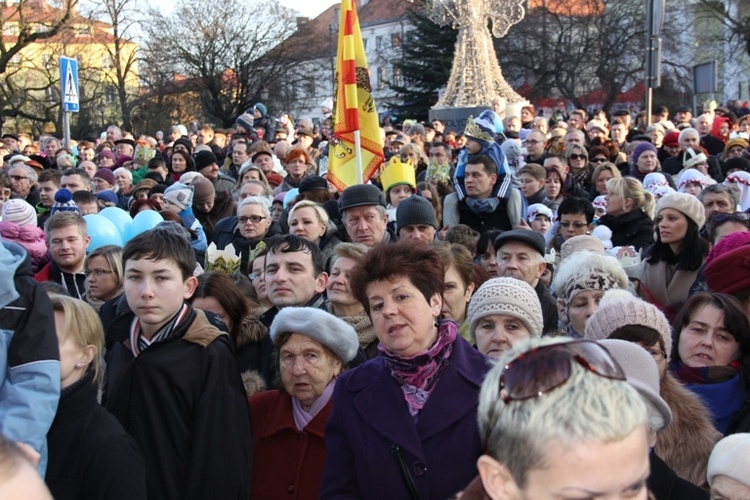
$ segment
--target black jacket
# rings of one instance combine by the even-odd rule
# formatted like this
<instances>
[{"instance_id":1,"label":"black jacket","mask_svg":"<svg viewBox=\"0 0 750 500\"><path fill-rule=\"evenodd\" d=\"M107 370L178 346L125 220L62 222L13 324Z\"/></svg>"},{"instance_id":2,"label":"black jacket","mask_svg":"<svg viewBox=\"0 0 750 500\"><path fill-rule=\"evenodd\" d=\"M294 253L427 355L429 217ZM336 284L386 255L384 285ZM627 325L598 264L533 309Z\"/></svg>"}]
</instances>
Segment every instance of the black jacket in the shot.
<instances>
[{"instance_id":1,"label":"black jacket","mask_svg":"<svg viewBox=\"0 0 750 500\"><path fill-rule=\"evenodd\" d=\"M681 478L662 460L658 457L655 453L651 452L649 457L651 471L647 483L649 489L654 495L657 500L708 500L710 497L709 493L687 481Z\"/></svg>"},{"instance_id":2,"label":"black jacket","mask_svg":"<svg viewBox=\"0 0 750 500\"><path fill-rule=\"evenodd\" d=\"M88 373L84 378L62 390L57 413L47 436L49 459L45 480L55 500L88 500L109 499L135 500L147 498L144 463L137 446L118 421L97 402L97 385L93 382L93 373Z\"/></svg>"},{"instance_id":3,"label":"black jacket","mask_svg":"<svg viewBox=\"0 0 750 500\"><path fill-rule=\"evenodd\" d=\"M541 280L539 280L535 288L541 306L544 323L543 328L543 336L558 331L558 309L554 298L552 297L547 288Z\"/></svg>"},{"instance_id":4,"label":"black jacket","mask_svg":"<svg viewBox=\"0 0 750 500\"><path fill-rule=\"evenodd\" d=\"M149 500L176 499L184 500L214 498L244 500L248 498L251 483L252 443L251 425L245 392L234 357L230 337L212 326L202 311L194 310L192 318L185 321L170 339L153 344L134 357L129 346L129 340L115 343L107 354L108 378L106 386L106 408L115 416L140 447L146 467L146 481ZM126 338L134 315L129 314L118 317L110 326L108 333L117 338Z\"/></svg>"},{"instance_id":5,"label":"black jacket","mask_svg":"<svg viewBox=\"0 0 750 500\"><path fill-rule=\"evenodd\" d=\"M654 243L654 228L653 221L641 209L637 209L618 216L614 216L606 214L599 219L598 225L602 225L608 227L612 232L611 240L613 247L622 246L633 246L638 251Z\"/></svg>"}]
</instances>

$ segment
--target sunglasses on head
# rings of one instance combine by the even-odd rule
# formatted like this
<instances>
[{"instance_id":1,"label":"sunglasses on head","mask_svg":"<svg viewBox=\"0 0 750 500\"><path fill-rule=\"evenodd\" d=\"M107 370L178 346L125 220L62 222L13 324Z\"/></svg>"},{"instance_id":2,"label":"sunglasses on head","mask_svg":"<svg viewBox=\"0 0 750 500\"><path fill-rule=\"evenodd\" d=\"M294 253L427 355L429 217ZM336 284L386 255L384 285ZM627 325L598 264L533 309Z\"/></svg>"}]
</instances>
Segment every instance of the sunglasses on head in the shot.
<instances>
[{"instance_id":1,"label":"sunglasses on head","mask_svg":"<svg viewBox=\"0 0 750 500\"><path fill-rule=\"evenodd\" d=\"M577 340L569 342L547 345L535 348L521 354L505 365L499 380L499 391L504 402L520 401L537 398L563 385L571 377L573 361L587 370L599 376L614 380L626 380L623 370L604 347L591 340Z\"/></svg>"},{"instance_id":2,"label":"sunglasses on head","mask_svg":"<svg viewBox=\"0 0 750 500\"><path fill-rule=\"evenodd\" d=\"M715 224L722 224L730 220L743 223L750 221L750 214L743 212L735 212L733 213L717 213L713 214L712 221Z\"/></svg>"},{"instance_id":3,"label":"sunglasses on head","mask_svg":"<svg viewBox=\"0 0 750 500\"><path fill-rule=\"evenodd\" d=\"M593 163L603 163L608 161L608 158L596 157L590 160Z\"/></svg>"},{"instance_id":4,"label":"sunglasses on head","mask_svg":"<svg viewBox=\"0 0 750 500\"><path fill-rule=\"evenodd\" d=\"M586 155L582 154L571 154L569 157L569 159L577 160L581 159L585 159L587 158Z\"/></svg>"}]
</instances>

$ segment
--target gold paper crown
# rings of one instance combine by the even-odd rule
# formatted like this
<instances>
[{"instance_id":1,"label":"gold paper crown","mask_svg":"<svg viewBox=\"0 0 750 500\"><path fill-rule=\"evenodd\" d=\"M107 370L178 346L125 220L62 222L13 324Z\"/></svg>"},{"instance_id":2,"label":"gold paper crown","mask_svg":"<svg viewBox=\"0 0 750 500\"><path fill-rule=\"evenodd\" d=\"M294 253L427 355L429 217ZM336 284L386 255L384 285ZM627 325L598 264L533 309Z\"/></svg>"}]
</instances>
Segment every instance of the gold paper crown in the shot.
<instances>
[{"instance_id":1,"label":"gold paper crown","mask_svg":"<svg viewBox=\"0 0 750 500\"><path fill-rule=\"evenodd\" d=\"M205 271L219 271L231 275L240 270L241 257L237 255L232 244L228 244L223 250L218 250L216 244L212 242L208 247L206 251L206 262Z\"/></svg>"},{"instance_id":2,"label":"gold paper crown","mask_svg":"<svg viewBox=\"0 0 750 500\"><path fill-rule=\"evenodd\" d=\"M493 143L495 139L494 136L487 132L482 130L475 122L472 115L470 115L467 121L464 133L465 136L484 141L491 143Z\"/></svg>"},{"instance_id":3,"label":"gold paper crown","mask_svg":"<svg viewBox=\"0 0 750 500\"><path fill-rule=\"evenodd\" d=\"M388 164L383 171L381 177L381 182L385 193L395 185L404 184L411 186L413 190L416 190L416 175L412 160L410 159L405 163L400 161L399 157L393 156Z\"/></svg>"}]
</instances>

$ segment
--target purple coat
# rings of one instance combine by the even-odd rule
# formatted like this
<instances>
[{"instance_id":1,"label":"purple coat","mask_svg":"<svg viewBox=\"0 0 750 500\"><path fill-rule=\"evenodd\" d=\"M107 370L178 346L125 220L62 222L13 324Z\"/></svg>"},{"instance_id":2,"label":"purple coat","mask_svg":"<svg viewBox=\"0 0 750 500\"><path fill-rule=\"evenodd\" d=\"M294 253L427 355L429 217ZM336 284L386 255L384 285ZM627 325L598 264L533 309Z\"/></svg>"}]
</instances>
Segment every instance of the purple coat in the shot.
<instances>
[{"instance_id":1,"label":"purple coat","mask_svg":"<svg viewBox=\"0 0 750 500\"><path fill-rule=\"evenodd\" d=\"M477 475L476 460L482 453L477 423L478 392L484 377L490 366L487 358L474 349L459 335L456 339L449 363L416 421L410 415L399 385L384 365L382 357L378 357L341 376L335 385L333 410L328 421L325 433L327 457L320 493L320 499L340 498L403 499L410 498L397 458L391 451L394 443L400 447L405 462L422 499L445 499L460 491Z\"/></svg>"}]
</instances>

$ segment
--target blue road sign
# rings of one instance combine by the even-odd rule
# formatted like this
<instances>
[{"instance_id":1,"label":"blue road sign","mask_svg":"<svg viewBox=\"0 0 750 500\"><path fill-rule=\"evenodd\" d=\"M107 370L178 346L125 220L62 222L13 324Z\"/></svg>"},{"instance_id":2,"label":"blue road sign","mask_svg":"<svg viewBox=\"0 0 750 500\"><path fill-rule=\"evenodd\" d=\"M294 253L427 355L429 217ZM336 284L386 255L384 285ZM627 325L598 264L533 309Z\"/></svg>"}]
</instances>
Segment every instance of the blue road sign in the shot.
<instances>
[{"instance_id":1,"label":"blue road sign","mask_svg":"<svg viewBox=\"0 0 750 500\"><path fill-rule=\"evenodd\" d=\"M78 70L78 63L77 59L60 56L59 64L61 75L61 90L63 111L68 112L79 112L80 108L79 101Z\"/></svg>"}]
</instances>

